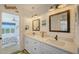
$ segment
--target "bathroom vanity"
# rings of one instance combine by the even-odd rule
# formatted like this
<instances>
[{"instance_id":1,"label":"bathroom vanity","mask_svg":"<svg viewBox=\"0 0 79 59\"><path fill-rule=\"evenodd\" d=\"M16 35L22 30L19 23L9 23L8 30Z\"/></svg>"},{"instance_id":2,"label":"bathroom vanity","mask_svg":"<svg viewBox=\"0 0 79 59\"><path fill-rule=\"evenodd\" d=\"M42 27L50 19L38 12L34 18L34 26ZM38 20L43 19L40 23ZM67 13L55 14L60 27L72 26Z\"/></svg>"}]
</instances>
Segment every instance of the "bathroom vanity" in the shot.
<instances>
[{"instance_id":1,"label":"bathroom vanity","mask_svg":"<svg viewBox=\"0 0 79 59\"><path fill-rule=\"evenodd\" d=\"M64 42L64 40L60 40L56 41L53 37L53 39L49 37L45 37L43 38L40 36L27 35L25 38L24 43L25 41L25 48L29 53L36 54L62 54L75 53L76 51L75 44L74 46L73 42Z\"/></svg>"}]
</instances>

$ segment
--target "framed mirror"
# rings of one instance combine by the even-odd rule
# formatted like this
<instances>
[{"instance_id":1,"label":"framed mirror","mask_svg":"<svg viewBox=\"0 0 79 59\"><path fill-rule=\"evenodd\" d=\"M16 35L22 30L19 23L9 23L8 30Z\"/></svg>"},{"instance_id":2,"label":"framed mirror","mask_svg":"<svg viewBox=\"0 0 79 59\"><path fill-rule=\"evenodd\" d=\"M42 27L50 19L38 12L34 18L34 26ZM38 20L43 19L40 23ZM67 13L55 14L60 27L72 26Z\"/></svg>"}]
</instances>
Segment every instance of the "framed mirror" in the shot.
<instances>
[{"instance_id":1,"label":"framed mirror","mask_svg":"<svg viewBox=\"0 0 79 59\"><path fill-rule=\"evenodd\" d=\"M67 10L65 11L51 15L49 17L49 31L52 32L70 32L70 12L71 11Z\"/></svg>"},{"instance_id":2,"label":"framed mirror","mask_svg":"<svg viewBox=\"0 0 79 59\"><path fill-rule=\"evenodd\" d=\"M33 20L32 23L32 30L35 31L40 31L40 19L35 19L37 20Z\"/></svg>"}]
</instances>

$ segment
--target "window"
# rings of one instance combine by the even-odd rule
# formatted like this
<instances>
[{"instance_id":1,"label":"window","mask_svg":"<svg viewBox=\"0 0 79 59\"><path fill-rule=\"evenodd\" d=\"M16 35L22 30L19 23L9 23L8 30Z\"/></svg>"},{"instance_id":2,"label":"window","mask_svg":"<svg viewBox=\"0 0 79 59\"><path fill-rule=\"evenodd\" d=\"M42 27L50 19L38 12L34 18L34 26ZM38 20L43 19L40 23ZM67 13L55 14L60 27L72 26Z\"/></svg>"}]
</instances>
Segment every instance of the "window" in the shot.
<instances>
[{"instance_id":1,"label":"window","mask_svg":"<svg viewBox=\"0 0 79 59\"><path fill-rule=\"evenodd\" d=\"M3 27L2 29L2 34L6 33L5 32L5 29Z\"/></svg>"},{"instance_id":2,"label":"window","mask_svg":"<svg viewBox=\"0 0 79 59\"><path fill-rule=\"evenodd\" d=\"M15 29L13 28L11 28L11 33L14 33L15 31Z\"/></svg>"},{"instance_id":3,"label":"window","mask_svg":"<svg viewBox=\"0 0 79 59\"><path fill-rule=\"evenodd\" d=\"M10 33L10 29L8 27L6 30L6 33Z\"/></svg>"}]
</instances>

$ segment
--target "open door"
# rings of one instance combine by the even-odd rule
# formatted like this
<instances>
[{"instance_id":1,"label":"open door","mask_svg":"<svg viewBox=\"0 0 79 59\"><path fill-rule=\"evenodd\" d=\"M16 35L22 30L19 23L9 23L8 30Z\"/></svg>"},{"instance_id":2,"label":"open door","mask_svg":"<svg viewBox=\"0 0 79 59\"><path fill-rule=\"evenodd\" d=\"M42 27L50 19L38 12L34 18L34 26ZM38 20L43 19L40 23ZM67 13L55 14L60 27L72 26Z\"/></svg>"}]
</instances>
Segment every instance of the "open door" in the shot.
<instances>
[{"instance_id":1,"label":"open door","mask_svg":"<svg viewBox=\"0 0 79 59\"><path fill-rule=\"evenodd\" d=\"M20 20L18 15L17 15L6 13L3 12L1 15L1 35L0 36L1 36L0 40L1 38L0 43L0 54L6 54L15 52L19 50L20 47L19 44L20 46L19 41L19 20Z\"/></svg>"}]
</instances>

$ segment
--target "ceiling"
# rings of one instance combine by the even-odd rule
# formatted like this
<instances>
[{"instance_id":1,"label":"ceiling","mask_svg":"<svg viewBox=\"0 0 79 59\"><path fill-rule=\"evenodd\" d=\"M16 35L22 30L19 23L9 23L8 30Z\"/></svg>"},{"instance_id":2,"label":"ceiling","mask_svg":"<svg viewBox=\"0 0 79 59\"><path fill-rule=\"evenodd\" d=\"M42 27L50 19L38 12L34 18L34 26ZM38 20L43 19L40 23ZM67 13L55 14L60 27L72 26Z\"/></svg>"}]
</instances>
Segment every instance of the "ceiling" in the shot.
<instances>
[{"instance_id":1,"label":"ceiling","mask_svg":"<svg viewBox=\"0 0 79 59\"><path fill-rule=\"evenodd\" d=\"M18 11L19 11L19 15L20 14L23 16L29 17L28 18L33 16L33 15L37 14L38 16L43 14L47 12L48 12L49 8L54 5L52 4L9 4L9 6L16 6L17 10ZM4 5L0 5L0 9L4 10L4 11L8 10L13 12L17 11L16 10L12 10L11 8L11 10L7 9L4 8Z\"/></svg>"}]
</instances>

